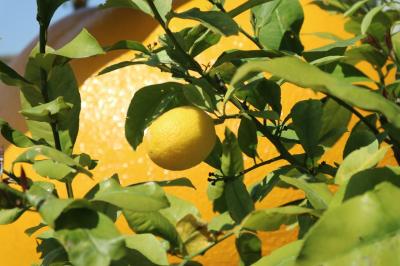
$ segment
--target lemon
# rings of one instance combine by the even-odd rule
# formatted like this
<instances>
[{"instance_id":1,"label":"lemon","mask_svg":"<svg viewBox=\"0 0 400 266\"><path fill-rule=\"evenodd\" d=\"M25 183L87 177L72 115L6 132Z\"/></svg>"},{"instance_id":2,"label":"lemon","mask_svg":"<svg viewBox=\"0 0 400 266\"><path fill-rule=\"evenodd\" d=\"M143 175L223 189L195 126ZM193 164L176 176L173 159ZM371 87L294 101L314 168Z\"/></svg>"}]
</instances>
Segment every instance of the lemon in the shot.
<instances>
[{"instance_id":1,"label":"lemon","mask_svg":"<svg viewBox=\"0 0 400 266\"><path fill-rule=\"evenodd\" d=\"M213 121L205 112L198 108L190 106L182 106L170 110L158 117L150 126L146 132L145 137L145 145L150 159L159 166L165 169L172 170L184 170L195 166L203 161L211 153L216 141L216 134Z\"/></svg>"}]
</instances>

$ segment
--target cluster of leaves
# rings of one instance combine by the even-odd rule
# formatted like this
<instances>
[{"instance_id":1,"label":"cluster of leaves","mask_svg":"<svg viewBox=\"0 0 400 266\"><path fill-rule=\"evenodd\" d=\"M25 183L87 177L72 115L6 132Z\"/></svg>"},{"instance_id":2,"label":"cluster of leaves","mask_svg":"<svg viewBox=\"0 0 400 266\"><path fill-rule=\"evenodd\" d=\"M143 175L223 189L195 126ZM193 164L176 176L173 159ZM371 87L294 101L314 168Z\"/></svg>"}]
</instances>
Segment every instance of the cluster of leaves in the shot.
<instances>
[{"instance_id":1,"label":"cluster of leaves","mask_svg":"<svg viewBox=\"0 0 400 266\"><path fill-rule=\"evenodd\" d=\"M398 250L400 208L393 202L400 194L400 167L376 167L390 148L400 162L400 115L399 98L400 35L395 28L400 15L396 1L313 1L322 8L348 16L346 28L356 36L346 41L328 33L317 33L321 37L332 39L331 44L304 52L300 36L304 15L298 0L248 0L228 12L222 0L209 0L213 8L208 11L193 9L178 13L172 10L172 0L107 0L102 8L123 7L138 9L155 18L165 31L157 47L147 47L133 40L124 40L104 48L85 30L58 51L46 46L47 28L56 9L67 0L37 0L40 29L40 43L31 53L24 77L0 61L0 81L20 88L22 105L21 113L26 119L31 137L14 129L0 118L1 135L12 144L26 149L12 164L30 163L39 175L49 178L49 182L32 181L22 173L18 177L13 170L3 172L9 177L0 184L0 224L15 222L25 211L37 211L44 222L25 231L30 235L45 227L45 231L37 236L43 265L169 265L167 253L183 259L179 265L200 265L194 259L228 237L234 236L242 265L354 265L373 264L398 265L400 261L395 254ZM79 128L80 94L68 61L100 54L117 49L128 49L138 52L134 59L103 69L102 74L130 65L145 64L171 74L177 81L143 87L133 97L126 119L126 139L135 150L142 141L144 132L151 122L166 111L177 106L194 105L206 111L215 118L216 123L222 123L227 119L237 119L240 124L237 134L226 128L224 139L219 140L206 162L216 170L209 177L208 195L218 215L207 223L201 220L199 212L193 204L164 192L163 186L194 186L185 178L162 182L151 182L122 187L116 175L97 184L81 199L74 199L71 182L79 172L89 176L97 161L86 154L74 154L73 149ZM238 34L250 39L258 49L222 51L216 62L206 68L196 61L196 56L218 43L221 38ZM277 231L282 225L299 226L298 240L262 258L259 231ZM282 117L281 86L287 82L322 93L323 99L299 101L286 117ZM255 209L255 203L264 200L275 186L292 187L305 192L305 198L271 209ZM285 166L276 169L248 188L243 181L247 173L261 166L280 160L287 162ZM321 158L350 129L351 133L343 151L342 164L328 165ZM267 158L257 150L259 138L266 138L279 152L279 157ZM251 11L252 34L247 32L234 21L235 16ZM168 26L173 19L194 20L199 24L174 32ZM114 223L122 214L135 234L125 235L119 233ZM377 73L380 80L374 80L356 67L359 62L367 62ZM59 198L53 180L66 183L68 198ZM244 170L243 154L254 159L254 166ZM224 113L228 104L238 109L234 115ZM396 71L394 82L386 85L386 77ZM352 115L359 120L351 130L348 125ZM295 146L302 147L303 152L295 154L290 149ZM338 187L336 193L332 193L331 187ZM265 77L264 72L271 74L270 78Z\"/></svg>"}]
</instances>

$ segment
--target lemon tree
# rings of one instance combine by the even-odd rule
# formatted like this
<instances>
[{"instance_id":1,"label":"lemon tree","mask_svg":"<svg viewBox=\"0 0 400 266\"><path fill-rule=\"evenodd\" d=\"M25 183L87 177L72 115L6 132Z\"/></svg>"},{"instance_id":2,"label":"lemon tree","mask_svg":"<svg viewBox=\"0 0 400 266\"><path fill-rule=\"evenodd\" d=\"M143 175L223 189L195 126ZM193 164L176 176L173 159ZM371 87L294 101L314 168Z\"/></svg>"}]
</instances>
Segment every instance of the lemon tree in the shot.
<instances>
[{"instance_id":1,"label":"lemon tree","mask_svg":"<svg viewBox=\"0 0 400 266\"><path fill-rule=\"evenodd\" d=\"M331 40L331 44L305 51L299 34L305 17L298 0L252 0L240 2L234 9L226 10L224 0L209 0L210 10L190 9L179 13L173 10L172 1L144 0L105 0L101 8L123 7L138 10L154 18L164 30L158 43L148 46L134 40L123 40L111 46L101 47L94 37L84 29L68 43L57 50L47 46L47 31L54 13L66 0L38 0L39 43L31 53L23 76L4 63L0 61L0 80L5 84L19 88L21 95L21 114L25 117L30 134L19 131L0 118L0 132L5 139L22 150L9 169L2 169L4 177L0 183L0 224L13 223L28 211L37 213L43 221L25 230L28 235L36 234L41 260L38 265L123 265L200 265L197 258L228 238L234 238L241 265L399 265L400 210L396 201L400 194L400 115L399 98L400 36L397 23L400 17L398 1L312 1L321 8L339 13L348 18L345 28L355 37L344 40L329 33L314 33L319 36ZM71 183L79 173L90 177L98 162L87 153L75 154L74 147L79 130L80 95L70 61L104 54L119 49L135 51L132 60L106 67L100 75L131 65L143 64L168 73L175 80L141 88L133 97L126 117L125 136L133 152L143 143L150 158L161 167L170 170L184 170L205 162L215 170L202 179L209 184L207 193L216 215L211 221L204 221L196 207L191 203L166 192L165 187L194 186L188 178L134 184L122 187L117 173L97 184L82 198L75 197ZM224 51L208 65L199 64L196 57L217 44L222 39L238 34L251 41L257 49ZM258 233L279 230L283 225L298 229L298 240L268 254L262 254L263 244ZM264 200L275 187L288 187L305 193L301 199L273 208L259 209L257 203ZM288 114L282 111L281 88L289 83L317 92L319 97L297 102ZM259 167L276 162L280 165L251 185L246 185L246 175ZM345 139L342 162L326 162L324 155L337 148L341 139ZM251 13L252 32L245 31L234 19L244 13ZM16 166L29 164L46 181L33 179L23 171L17 175ZM194 25L176 31L170 25L174 19L195 21ZM124 234L117 229L116 222L122 215L132 231ZM278 155L274 156L258 147L262 140L272 144ZM68 197L62 197L56 187L58 183L64 183ZM396 162L391 166L380 163L389 153ZM243 167L246 156L254 162L250 168ZM363 68L372 69L377 76L364 75ZM224 127L224 134L216 134L216 125ZM236 126L228 126L228 121L235 120Z\"/></svg>"}]
</instances>

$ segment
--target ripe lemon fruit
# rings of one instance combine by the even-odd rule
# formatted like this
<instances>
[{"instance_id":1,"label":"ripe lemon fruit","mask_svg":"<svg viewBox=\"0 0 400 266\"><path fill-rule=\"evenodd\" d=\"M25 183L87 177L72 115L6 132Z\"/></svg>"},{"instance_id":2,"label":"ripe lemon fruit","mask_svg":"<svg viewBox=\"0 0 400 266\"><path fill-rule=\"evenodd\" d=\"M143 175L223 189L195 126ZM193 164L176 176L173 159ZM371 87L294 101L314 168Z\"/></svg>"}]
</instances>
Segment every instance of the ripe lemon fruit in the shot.
<instances>
[{"instance_id":1,"label":"ripe lemon fruit","mask_svg":"<svg viewBox=\"0 0 400 266\"><path fill-rule=\"evenodd\" d=\"M146 132L145 141L147 152L151 160L162 168L170 170L184 170L195 166L203 161L211 153L216 141L216 133L212 118L200 109L192 106L182 106L170 110L158 117L150 126Z\"/></svg>"}]
</instances>

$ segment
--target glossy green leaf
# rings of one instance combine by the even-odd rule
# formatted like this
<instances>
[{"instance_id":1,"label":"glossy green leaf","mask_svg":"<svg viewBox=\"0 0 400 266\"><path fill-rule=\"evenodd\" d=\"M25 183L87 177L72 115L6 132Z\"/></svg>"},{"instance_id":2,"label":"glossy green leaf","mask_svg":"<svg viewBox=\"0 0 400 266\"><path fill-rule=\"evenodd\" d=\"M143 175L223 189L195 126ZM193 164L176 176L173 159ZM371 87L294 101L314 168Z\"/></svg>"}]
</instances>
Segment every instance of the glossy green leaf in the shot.
<instances>
[{"instance_id":1,"label":"glossy green leaf","mask_svg":"<svg viewBox=\"0 0 400 266\"><path fill-rule=\"evenodd\" d=\"M383 147L378 149L376 141L369 145L359 149L352 152L347 156L339 167L335 179L335 183L340 184L344 184L356 173L366 169L374 167L377 164L383 159L389 148L390 147Z\"/></svg>"},{"instance_id":2,"label":"glossy green leaf","mask_svg":"<svg viewBox=\"0 0 400 266\"><path fill-rule=\"evenodd\" d=\"M223 175L228 177L232 177L238 174L242 171L244 167L242 154L236 137L232 131L228 128L225 128L225 138L222 144L221 168Z\"/></svg>"},{"instance_id":3,"label":"glossy green leaf","mask_svg":"<svg viewBox=\"0 0 400 266\"><path fill-rule=\"evenodd\" d=\"M105 3L101 5L101 7L106 8L115 8L113 7L122 8L131 8L140 10L145 13L149 15L154 16L153 12L148 4L146 0L106 0L106 2ZM172 0L153 0L154 4L163 19L166 20L166 16L170 11L172 7Z\"/></svg>"},{"instance_id":4,"label":"glossy green leaf","mask_svg":"<svg viewBox=\"0 0 400 266\"><path fill-rule=\"evenodd\" d=\"M205 162L212 167L216 169L220 169L221 167L222 146L222 144L219 138L217 136L217 139L215 145L213 149L206 159L203 161Z\"/></svg>"},{"instance_id":5,"label":"glossy green leaf","mask_svg":"<svg viewBox=\"0 0 400 266\"><path fill-rule=\"evenodd\" d=\"M173 247L179 247L181 241L177 232L174 225L166 218L158 212L141 212L123 211L124 216L127 221L130 228L135 232L139 234L146 233L150 233L156 236L161 237L170 242Z\"/></svg>"},{"instance_id":6,"label":"glossy green leaf","mask_svg":"<svg viewBox=\"0 0 400 266\"><path fill-rule=\"evenodd\" d=\"M235 21L227 14L222 12L212 11L202 11L198 8L194 8L181 13L175 13L174 16L183 19L189 19L199 21L203 25L213 31L225 36L237 35L239 31L239 28Z\"/></svg>"},{"instance_id":7,"label":"glossy green leaf","mask_svg":"<svg viewBox=\"0 0 400 266\"><path fill-rule=\"evenodd\" d=\"M269 255L262 258L252 265L253 266L294 266L294 263L299 252L302 246L303 242L302 240L297 240L283 246L275 250Z\"/></svg>"},{"instance_id":8,"label":"glossy green leaf","mask_svg":"<svg viewBox=\"0 0 400 266\"><path fill-rule=\"evenodd\" d=\"M105 48L105 49L107 52L117 50L129 50L141 52L149 55L151 54L149 50L140 42L131 40L121 40L123 41L119 41L110 46Z\"/></svg>"},{"instance_id":9,"label":"glossy green leaf","mask_svg":"<svg viewBox=\"0 0 400 266\"><path fill-rule=\"evenodd\" d=\"M67 104L71 104L72 108L70 111L61 113L57 116L57 129L60 137L61 147L64 152L71 154L77 135L79 127L79 118L81 103L78 86L71 66L66 64L50 67L46 70L51 72L51 75L48 75L48 82L46 87L48 91L48 97L50 102L61 96ZM32 133L32 138L36 140L44 139L49 144L54 145L54 139L51 127L49 123L30 120L27 120L28 130ZM32 87L21 87L22 96L21 99L22 109L28 110L46 102L43 97L39 89ZM25 75L28 79L32 79L36 84L40 84L40 69L43 68L42 63L37 59L31 57L28 62ZM54 60L54 56L51 55L44 61L49 64Z\"/></svg>"},{"instance_id":10,"label":"glossy green leaf","mask_svg":"<svg viewBox=\"0 0 400 266\"><path fill-rule=\"evenodd\" d=\"M93 201L97 201L106 202L125 210L143 212L152 212L169 206L169 203L164 192L159 185L153 182L136 185L129 187L121 187L117 180L114 178L110 178L101 183L97 191L91 192L89 197Z\"/></svg>"},{"instance_id":11,"label":"glossy green leaf","mask_svg":"<svg viewBox=\"0 0 400 266\"><path fill-rule=\"evenodd\" d=\"M285 176L280 176L280 179L289 184L294 186L299 189L305 192L307 198L310 202L313 207L318 210L323 210L328 208L332 198L332 194L328 187L325 183L312 183L308 182L303 178L293 178Z\"/></svg>"},{"instance_id":12,"label":"glossy green leaf","mask_svg":"<svg viewBox=\"0 0 400 266\"><path fill-rule=\"evenodd\" d=\"M12 223L18 219L24 212L26 210L24 210L20 208L14 208L10 209L0 209L0 225L3 225Z\"/></svg>"},{"instance_id":13,"label":"glossy green leaf","mask_svg":"<svg viewBox=\"0 0 400 266\"><path fill-rule=\"evenodd\" d=\"M36 145L38 146L33 146L21 154L14 160L13 165L17 163L29 163L34 164L37 160L37 156L44 156L58 163L75 168L77 170L89 176L93 176L90 172L81 166L74 160L66 154L51 147L40 145Z\"/></svg>"},{"instance_id":14,"label":"glossy green leaf","mask_svg":"<svg viewBox=\"0 0 400 266\"><path fill-rule=\"evenodd\" d=\"M248 63L239 69L232 83L235 84L250 72L267 71L274 75L278 76L303 88L311 88L316 91L328 94L336 97L355 107L371 111L376 111L382 113L396 128L400 128L400 107L387 100L382 96L373 91L368 90L360 87L354 86L342 80L323 72L317 68L306 63L294 57L283 57L274 59L267 61L256 61Z\"/></svg>"},{"instance_id":15,"label":"glossy green leaf","mask_svg":"<svg viewBox=\"0 0 400 266\"><path fill-rule=\"evenodd\" d=\"M195 187L190 179L183 177L182 178L172 179L174 180L157 181L153 181L157 184L162 187L186 187L196 189L196 187Z\"/></svg>"},{"instance_id":16,"label":"glossy green leaf","mask_svg":"<svg viewBox=\"0 0 400 266\"><path fill-rule=\"evenodd\" d=\"M300 142L308 156L311 158L317 157L318 152L318 148L319 138L322 126L322 119L323 111L321 102L317 100L305 100L295 104L291 111L291 115L293 122L293 126L300 141Z\"/></svg>"},{"instance_id":17,"label":"glossy green leaf","mask_svg":"<svg viewBox=\"0 0 400 266\"><path fill-rule=\"evenodd\" d=\"M25 148L33 146L39 143L36 142L36 141L28 137L21 132L13 128L5 121L0 118L0 131L2 136L8 141L14 145L18 147Z\"/></svg>"},{"instance_id":18,"label":"glossy green leaf","mask_svg":"<svg viewBox=\"0 0 400 266\"><path fill-rule=\"evenodd\" d=\"M268 2L272 1L274 0L248 0L230 11L228 13L231 17L235 17L252 8L257 6Z\"/></svg>"},{"instance_id":19,"label":"glossy green leaf","mask_svg":"<svg viewBox=\"0 0 400 266\"><path fill-rule=\"evenodd\" d=\"M396 265L400 263L399 256L392 256L398 252L400 220L400 206L397 204L393 204L393 198L400 197L400 190L392 185L385 183L376 187L374 191L368 192L361 196L350 199L340 206L327 211L309 232L305 237L303 246L296 260L296 265L325 265L329 266L338 265L363 265L367 264L376 265ZM346 217L346 219L338 218L340 217Z\"/></svg>"},{"instance_id":20,"label":"glossy green leaf","mask_svg":"<svg viewBox=\"0 0 400 266\"><path fill-rule=\"evenodd\" d=\"M178 221L179 221L189 214L193 215L195 217L199 217L201 216L199 211L196 206L192 203L183 199L177 197L172 195L167 195L168 200L170 204L171 205L167 208L158 211L163 215L163 216L169 220L172 224L176 225Z\"/></svg>"},{"instance_id":21,"label":"glossy green leaf","mask_svg":"<svg viewBox=\"0 0 400 266\"><path fill-rule=\"evenodd\" d=\"M233 180L226 182L224 189L224 194L227 207L229 213L234 221L238 223L242 221L244 217L246 217L255 208L253 202L245 185L242 180L237 178Z\"/></svg>"},{"instance_id":22,"label":"glossy green leaf","mask_svg":"<svg viewBox=\"0 0 400 266\"><path fill-rule=\"evenodd\" d=\"M262 250L261 252L262 245L261 240L255 234L247 232L244 232L240 234L238 238L236 238L236 243L235 241L237 251L238 251L241 262L241 264L245 266L250 265L251 265L262 257L261 256Z\"/></svg>"},{"instance_id":23,"label":"glossy green leaf","mask_svg":"<svg viewBox=\"0 0 400 266\"><path fill-rule=\"evenodd\" d=\"M125 240L127 248L138 251L154 264L159 265L169 265L167 258L167 254L165 250L161 244L160 241L156 239L153 235L149 234L137 234L135 235L127 236Z\"/></svg>"},{"instance_id":24,"label":"glossy green leaf","mask_svg":"<svg viewBox=\"0 0 400 266\"><path fill-rule=\"evenodd\" d=\"M366 169L352 176L345 188L345 192L343 198L343 202L349 199L363 194L369 191L374 189L378 184L385 182L389 182L395 186L400 187L400 171L399 167L394 167L386 166L388 167Z\"/></svg>"},{"instance_id":25,"label":"glossy green leaf","mask_svg":"<svg viewBox=\"0 0 400 266\"><path fill-rule=\"evenodd\" d=\"M151 122L164 112L180 105L186 102L185 98L183 94L184 84L172 82L167 83L152 85L142 88L136 92L129 106L125 127L125 135L130 145L135 149L142 141L145 129L149 126Z\"/></svg>"},{"instance_id":26,"label":"glossy green leaf","mask_svg":"<svg viewBox=\"0 0 400 266\"><path fill-rule=\"evenodd\" d=\"M94 265L99 266L108 266L113 259L118 259L124 255L124 250L125 243L124 239L119 233L112 220L103 214L87 209L72 209L62 215L58 220L56 230L54 234L55 238L61 243L67 252L69 259L73 265L82 266Z\"/></svg>"},{"instance_id":27,"label":"glossy green leaf","mask_svg":"<svg viewBox=\"0 0 400 266\"><path fill-rule=\"evenodd\" d=\"M231 217L229 213L230 212L225 212L221 214L212 218L208 225L208 230L218 232L232 229L235 223L233 219Z\"/></svg>"},{"instance_id":28,"label":"glossy green leaf","mask_svg":"<svg viewBox=\"0 0 400 266\"><path fill-rule=\"evenodd\" d=\"M384 6L376 6L367 13L363 19L361 25L361 32L362 34L366 34L372 23L374 18L378 13L382 11L383 7Z\"/></svg>"},{"instance_id":29,"label":"glossy green leaf","mask_svg":"<svg viewBox=\"0 0 400 266\"><path fill-rule=\"evenodd\" d=\"M0 81L7 85L20 87L23 86L27 86L31 85L31 83L23 77L21 76L14 70L6 64L4 62L0 61Z\"/></svg>"},{"instance_id":30,"label":"glossy green leaf","mask_svg":"<svg viewBox=\"0 0 400 266\"><path fill-rule=\"evenodd\" d=\"M353 129L346 143L345 147L343 151L343 158L347 157L349 154L356 150L369 145L375 142L377 142L377 139L374 133L373 133L369 130L355 130Z\"/></svg>"},{"instance_id":31,"label":"glossy green leaf","mask_svg":"<svg viewBox=\"0 0 400 266\"><path fill-rule=\"evenodd\" d=\"M61 180L67 177L68 175L77 173L77 170L65 164L56 162L57 161L49 160L39 160L34 162L33 167L34 169L40 176L45 177L52 179Z\"/></svg>"},{"instance_id":32,"label":"glossy green leaf","mask_svg":"<svg viewBox=\"0 0 400 266\"><path fill-rule=\"evenodd\" d=\"M247 103L248 102L261 111L264 111L268 103L272 110L279 114L281 113L282 106L281 105L281 90L278 84L272 81L262 78L251 82L246 85L239 88L235 91L235 96L243 100L246 99Z\"/></svg>"},{"instance_id":33,"label":"glossy green leaf","mask_svg":"<svg viewBox=\"0 0 400 266\"><path fill-rule=\"evenodd\" d=\"M84 58L97 55L104 54L104 50L97 41L86 29L82 29L82 31L63 47L51 53L68 58Z\"/></svg>"},{"instance_id":34,"label":"glossy green leaf","mask_svg":"<svg viewBox=\"0 0 400 266\"><path fill-rule=\"evenodd\" d=\"M246 117L242 117L241 120L238 131L238 142L241 149L246 155L252 158L254 158L258 156L257 151L257 146L258 142L257 131L256 125L254 123L250 118Z\"/></svg>"},{"instance_id":35,"label":"glossy green leaf","mask_svg":"<svg viewBox=\"0 0 400 266\"><path fill-rule=\"evenodd\" d=\"M57 117L55 117L61 113L71 111L73 105L65 102L62 96L61 96L50 102L26 109L22 109L20 112L26 119L31 120L42 122L48 122L48 123L57 121Z\"/></svg>"},{"instance_id":36,"label":"glossy green leaf","mask_svg":"<svg viewBox=\"0 0 400 266\"><path fill-rule=\"evenodd\" d=\"M264 47L275 50L282 50L291 51L296 53L300 53L304 50L300 40L299 35L303 23L304 15L302 7L299 1L295 0L275 0L253 8L252 11L254 18L253 26L255 31L256 36Z\"/></svg>"},{"instance_id":37,"label":"glossy green leaf","mask_svg":"<svg viewBox=\"0 0 400 266\"><path fill-rule=\"evenodd\" d=\"M69 0L36 0L37 6L37 19L39 23L44 25L46 29L48 27L53 16L56 10L64 3L68 1Z\"/></svg>"},{"instance_id":38,"label":"glossy green leaf","mask_svg":"<svg viewBox=\"0 0 400 266\"><path fill-rule=\"evenodd\" d=\"M219 42L221 38L221 34L217 33L213 31L201 24L192 27L188 27L178 32L174 33L176 37L180 42L185 51L193 57L195 57L201 53Z\"/></svg>"},{"instance_id":39,"label":"glossy green leaf","mask_svg":"<svg viewBox=\"0 0 400 266\"><path fill-rule=\"evenodd\" d=\"M398 33L393 34L391 38L393 47L393 50L398 61L399 59L400 61L400 32L396 32Z\"/></svg>"},{"instance_id":40,"label":"glossy green leaf","mask_svg":"<svg viewBox=\"0 0 400 266\"><path fill-rule=\"evenodd\" d=\"M183 91L183 92L187 100L194 105L204 110L209 112L213 112L216 108L216 102L211 99L213 98L209 96L207 92L200 87L191 85L186 85Z\"/></svg>"},{"instance_id":41,"label":"glossy green leaf","mask_svg":"<svg viewBox=\"0 0 400 266\"><path fill-rule=\"evenodd\" d=\"M322 122L321 128L319 136L319 142L325 147L332 147L340 138L347 130L347 127L351 117L351 113L349 110L342 106L332 99L328 99L323 106L322 118L321 122Z\"/></svg>"},{"instance_id":42,"label":"glossy green leaf","mask_svg":"<svg viewBox=\"0 0 400 266\"><path fill-rule=\"evenodd\" d=\"M281 225L287 225L296 222L298 215L305 214L312 214L314 210L297 206L285 206L287 207L273 208L253 211L242 221L241 226L244 229L260 231L274 231L279 229Z\"/></svg>"},{"instance_id":43,"label":"glossy green leaf","mask_svg":"<svg viewBox=\"0 0 400 266\"><path fill-rule=\"evenodd\" d=\"M366 4L369 0L360 0L362 1L358 1L353 4L344 14L345 17L349 17L353 15L355 13Z\"/></svg>"}]
</instances>

